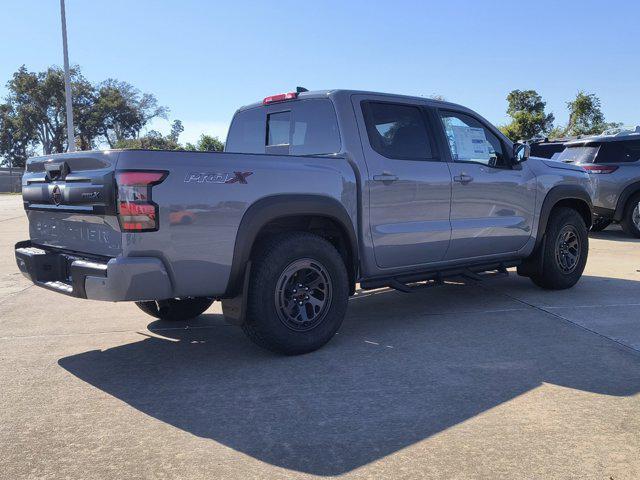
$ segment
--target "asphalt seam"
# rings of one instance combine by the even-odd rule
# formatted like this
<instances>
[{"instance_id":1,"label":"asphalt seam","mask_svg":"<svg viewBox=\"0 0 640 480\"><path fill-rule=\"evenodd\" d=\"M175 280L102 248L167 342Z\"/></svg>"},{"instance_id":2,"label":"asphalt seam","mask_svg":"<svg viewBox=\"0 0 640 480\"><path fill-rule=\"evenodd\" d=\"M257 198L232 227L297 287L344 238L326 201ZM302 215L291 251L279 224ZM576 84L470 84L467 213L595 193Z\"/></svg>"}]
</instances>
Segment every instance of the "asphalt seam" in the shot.
<instances>
[{"instance_id":1,"label":"asphalt seam","mask_svg":"<svg viewBox=\"0 0 640 480\"><path fill-rule=\"evenodd\" d=\"M35 286L35 285L31 284L21 289L7 294L2 298L0 298L0 304L1 304L11 299L15 296Z\"/></svg>"},{"instance_id":2,"label":"asphalt seam","mask_svg":"<svg viewBox=\"0 0 640 480\"><path fill-rule=\"evenodd\" d=\"M12 217L0 220L0 223L3 222L12 220L20 218L23 218L23 215L19 215L21 216Z\"/></svg>"},{"instance_id":3,"label":"asphalt seam","mask_svg":"<svg viewBox=\"0 0 640 480\"><path fill-rule=\"evenodd\" d=\"M614 343L636 355L640 354L640 350L613 338L605 335L573 321L559 314L548 310L544 307L541 307L523 300L494 288L488 287L477 282L480 287L498 294L500 294L515 301L547 314L564 321L572 326L576 327L604 339ZM573 307L548 307L551 308L575 308Z\"/></svg>"}]
</instances>

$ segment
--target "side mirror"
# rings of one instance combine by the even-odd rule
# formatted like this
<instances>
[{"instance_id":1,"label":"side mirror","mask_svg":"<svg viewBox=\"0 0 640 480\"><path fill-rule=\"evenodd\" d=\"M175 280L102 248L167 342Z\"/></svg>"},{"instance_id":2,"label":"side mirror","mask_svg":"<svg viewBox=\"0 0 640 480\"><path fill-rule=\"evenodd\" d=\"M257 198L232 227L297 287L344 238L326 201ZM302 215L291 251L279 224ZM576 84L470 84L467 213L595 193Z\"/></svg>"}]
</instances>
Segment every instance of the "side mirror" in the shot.
<instances>
[{"instance_id":1,"label":"side mirror","mask_svg":"<svg viewBox=\"0 0 640 480\"><path fill-rule=\"evenodd\" d=\"M514 163L518 164L523 162L529 159L530 155L530 145L525 143L515 143L513 147L513 157Z\"/></svg>"}]
</instances>

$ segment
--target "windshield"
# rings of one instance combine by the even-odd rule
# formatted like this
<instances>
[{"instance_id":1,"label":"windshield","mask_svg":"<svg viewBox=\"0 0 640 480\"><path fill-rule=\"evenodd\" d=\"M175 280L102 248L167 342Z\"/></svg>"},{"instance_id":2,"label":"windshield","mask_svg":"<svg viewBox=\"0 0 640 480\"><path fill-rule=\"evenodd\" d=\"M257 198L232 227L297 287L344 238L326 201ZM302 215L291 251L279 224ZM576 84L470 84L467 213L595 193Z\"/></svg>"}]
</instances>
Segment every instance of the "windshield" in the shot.
<instances>
[{"instance_id":1,"label":"windshield","mask_svg":"<svg viewBox=\"0 0 640 480\"><path fill-rule=\"evenodd\" d=\"M565 163L593 163L600 147L598 146L580 146L576 147L567 147L557 158L557 160Z\"/></svg>"}]
</instances>

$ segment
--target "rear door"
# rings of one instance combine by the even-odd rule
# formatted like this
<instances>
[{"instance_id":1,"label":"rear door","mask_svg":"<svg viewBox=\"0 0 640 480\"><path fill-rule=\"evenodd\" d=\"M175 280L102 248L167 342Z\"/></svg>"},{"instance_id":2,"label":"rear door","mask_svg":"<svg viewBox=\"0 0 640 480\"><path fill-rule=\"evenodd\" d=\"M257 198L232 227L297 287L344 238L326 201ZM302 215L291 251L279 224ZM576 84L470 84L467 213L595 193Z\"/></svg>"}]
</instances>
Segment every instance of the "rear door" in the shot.
<instances>
[{"instance_id":1,"label":"rear door","mask_svg":"<svg viewBox=\"0 0 640 480\"><path fill-rule=\"evenodd\" d=\"M103 256L118 256L122 250L122 238L115 210L115 192L114 173L118 152L80 152L71 154L62 154L29 159L22 181L22 190L24 205L29 221L30 238L34 244L59 248L71 251Z\"/></svg>"},{"instance_id":2,"label":"rear door","mask_svg":"<svg viewBox=\"0 0 640 480\"><path fill-rule=\"evenodd\" d=\"M442 161L434 136L429 113L423 106L405 100L391 101L386 97L379 98L358 95L353 97L354 106L362 134L362 143L368 169L368 182L370 201L369 217L376 261L379 268L392 268L426 264L442 260L448 248L451 230L449 219L451 188L451 176L446 162Z\"/></svg>"},{"instance_id":3,"label":"rear door","mask_svg":"<svg viewBox=\"0 0 640 480\"><path fill-rule=\"evenodd\" d=\"M446 256L447 260L467 259L475 257L510 253L521 249L531 236L535 209L536 193L535 175L526 162L513 165L511 159L510 146L479 118L467 112L451 110L439 110L440 129L449 148L448 154L452 178L451 223L452 230L451 243Z\"/></svg>"}]
</instances>

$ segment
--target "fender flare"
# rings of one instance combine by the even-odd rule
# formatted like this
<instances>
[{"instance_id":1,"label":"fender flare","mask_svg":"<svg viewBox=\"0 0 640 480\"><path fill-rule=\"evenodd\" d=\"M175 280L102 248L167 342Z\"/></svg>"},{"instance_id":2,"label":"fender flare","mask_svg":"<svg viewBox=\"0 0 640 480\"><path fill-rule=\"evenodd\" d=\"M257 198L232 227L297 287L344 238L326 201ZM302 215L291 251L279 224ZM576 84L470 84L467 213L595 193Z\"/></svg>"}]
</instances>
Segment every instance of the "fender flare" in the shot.
<instances>
[{"instance_id":1,"label":"fender flare","mask_svg":"<svg viewBox=\"0 0 640 480\"><path fill-rule=\"evenodd\" d=\"M576 185L559 185L550 189L544 199L541 210L535 245L535 249L541 244L544 237L551 212L558 202L565 200L576 200L584 202L588 209L590 218L586 225L589 229L593 216L593 207L591 198L588 192L583 187Z\"/></svg>"},{"instance_id":2,"label":"fender flare","mask_svg":"<svg viewBox=\"0 0 640 480\"><path fill-rule=\"evenodd\" d=\"M341 228L347 239L353 263L350 268L356 277L359 263L358 254L358 242L353 223L345 208L340 202L333 198L320 195L306 194L284 194L265 197L255 202L247 209L242 218L236 235L233 258L228 285L223 298L232 298L241 292L247 264L250 260L251 251L262 228L272 221L277 219L296 216L316 216L325 217L337 223Z\"/></svg>"},{"instance_id":3,"label":"fender flare","mask_svg":"<svg viewBox=\"0 0 640 480\"><path fill-rule=\"evenodd\" d=\"M625 210L627 202L629 198L638 192L640 192L640 181L631 184L624 188L617 201L613 219L618 222L622 220Z\"/></svg>"}]
</instances>

